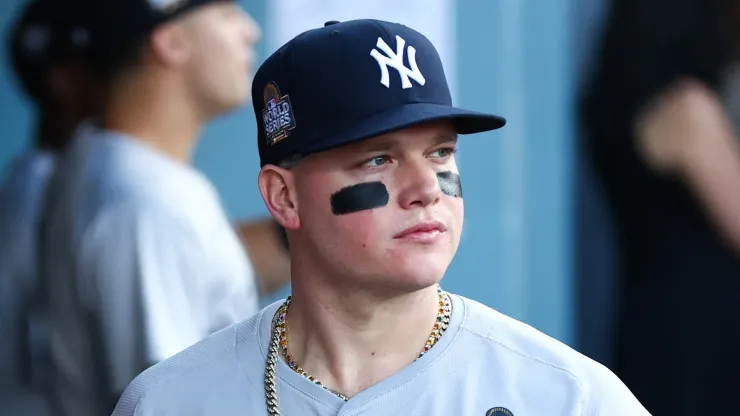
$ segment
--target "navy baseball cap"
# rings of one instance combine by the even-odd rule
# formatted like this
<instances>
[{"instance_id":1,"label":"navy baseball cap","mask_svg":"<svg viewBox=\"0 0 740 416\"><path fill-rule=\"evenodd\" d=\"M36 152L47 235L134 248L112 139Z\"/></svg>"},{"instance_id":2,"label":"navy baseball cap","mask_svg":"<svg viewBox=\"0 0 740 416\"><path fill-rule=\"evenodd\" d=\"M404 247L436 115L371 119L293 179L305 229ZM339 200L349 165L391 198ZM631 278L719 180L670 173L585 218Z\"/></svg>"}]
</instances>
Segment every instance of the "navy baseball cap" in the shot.
<instances>
[{"instance_id":1,"label":"navy baseball cap","mask_svg":"<svg viewBox=\"0 0 740 416\"><path fill-rule=\"evenodd\" d=\"M90 40L90 34L86 27L87 18L85 14L86 9L81 1L75 0L62 1L54 0L33 0L24 5L10 30L8 50L11 66L27 94L32 98L38 100L44 93L42 78L51 67L67 59L75 57L85 58Z\"/></svg>"},{"instance_id":2,"label":"navy baseball cap","mask_svg":"<svg viewBox=\"0 0 740 416\"><path fill-rule=\"evenodd\" d=\"M327 22L324 27L302 33L273 53L260 67L254 77L252 88L253 104L258 127L258 144L261 166L304 156L428 122L450 120L459 134L471 134L497 129L505 125L505 119L497 116L454 107L440 57L434 46L425 36L401 24L369 19L341 22Z\"/></svg>"}]
</instances>

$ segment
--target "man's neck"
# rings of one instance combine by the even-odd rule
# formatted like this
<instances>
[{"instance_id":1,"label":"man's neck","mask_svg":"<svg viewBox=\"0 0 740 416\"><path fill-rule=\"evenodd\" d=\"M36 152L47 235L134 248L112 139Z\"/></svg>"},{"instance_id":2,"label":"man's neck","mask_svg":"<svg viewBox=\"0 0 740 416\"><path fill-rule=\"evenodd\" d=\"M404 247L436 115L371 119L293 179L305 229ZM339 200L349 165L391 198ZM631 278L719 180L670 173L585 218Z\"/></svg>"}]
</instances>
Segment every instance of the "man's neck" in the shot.
<instances>
[{"instance_id":1,"label":"man's neck","mask_svg":"<svg viewBox=\"0 0 740 416\"><path fill-rule=\"evenodd\" d=\"M412 293L395 296L391 299L379 299L357 291L340 293L314 284L311 289L303 285L294 285L292 301L287 315L288 329L288 347L293 359L306 371L332 390L350 397L383 380L412 363L422 350L432 331L439 310L437 288L433 286Z\"/></svg>"},{"instance_id":2,"label":"man's neck","mask_svg":"<svg viewBox=\"0 0 740 416\"><path fill-rule=\"evenodd\" d=\"M182 162L190 163L201 130L206 121L187 97L177 93L179 88L151 80L139 80L133 85L123 85L113 92L106 112L102 119L102 127L128 135Z\"/></svg>"}]
</instances>

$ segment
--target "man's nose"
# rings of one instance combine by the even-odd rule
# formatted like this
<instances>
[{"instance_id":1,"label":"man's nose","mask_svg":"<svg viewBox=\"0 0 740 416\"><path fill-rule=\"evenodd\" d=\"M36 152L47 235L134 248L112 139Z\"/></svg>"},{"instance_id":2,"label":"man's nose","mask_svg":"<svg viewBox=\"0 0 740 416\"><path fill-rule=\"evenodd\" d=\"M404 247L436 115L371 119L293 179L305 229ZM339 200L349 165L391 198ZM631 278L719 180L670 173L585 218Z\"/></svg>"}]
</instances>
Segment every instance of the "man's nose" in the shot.
<instances>
[{"instance_id":1,"label":"man's nose","mask_svg":"<svg viewBox=\"0 0 740 416\"><path fill-rule=\"evenodd\" d=\"M414 207L424 207L435 204L440 200L441 192L439 181L437 177L437 173L429 164L426 160L405 162L403 167L399 171L401 188L400 199L400 203L404 209L410 209Z\"/></svg>"}]
</instances>

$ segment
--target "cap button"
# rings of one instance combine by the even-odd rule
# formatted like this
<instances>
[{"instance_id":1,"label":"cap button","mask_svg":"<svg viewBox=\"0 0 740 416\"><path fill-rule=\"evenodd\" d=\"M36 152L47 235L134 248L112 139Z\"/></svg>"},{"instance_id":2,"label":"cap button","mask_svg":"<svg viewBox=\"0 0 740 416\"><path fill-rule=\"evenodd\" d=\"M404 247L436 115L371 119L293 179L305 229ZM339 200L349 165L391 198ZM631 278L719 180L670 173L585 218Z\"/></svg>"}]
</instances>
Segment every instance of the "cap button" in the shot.
<instances>
[{"instance_id":1,"label":"cap button","mask_svg":"<svg viewBox=\"0 0 740 416\"><path fill-rule=\"evenodd\" d=\"M324 28L325 27L340 23L339 21L335 20L330 20L332 21L328 21L324 24Z\"/></svg>"}]
</instances>

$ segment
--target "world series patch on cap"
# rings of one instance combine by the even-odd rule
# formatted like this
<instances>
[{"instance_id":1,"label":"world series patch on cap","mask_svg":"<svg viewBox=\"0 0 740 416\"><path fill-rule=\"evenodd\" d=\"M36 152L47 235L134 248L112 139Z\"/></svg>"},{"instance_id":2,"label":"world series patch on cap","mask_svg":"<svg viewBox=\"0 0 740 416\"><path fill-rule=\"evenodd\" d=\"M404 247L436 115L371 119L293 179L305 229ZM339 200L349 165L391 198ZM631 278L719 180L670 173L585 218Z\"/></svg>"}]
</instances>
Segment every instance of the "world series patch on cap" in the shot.
<instances>
[{"instance_id":1,"label":"world series patch on cap","mask_svg":"<svg viewBox=\"0 0 740 416\"><path fill-rule=\"evenodd\" d=\"M505 125L505 119L498 116L454 107L440 57L431 42L419 32L400 24L370 19L341 22L331 21L321 28L310 30L297 36L272 54L261 66L255 75L252 87L252 96L258 128L258 146L262 166L330 149L416 125L435 121L450 120L459 134L471 134L497 129Z\"/></svg>"}]
</instances>

